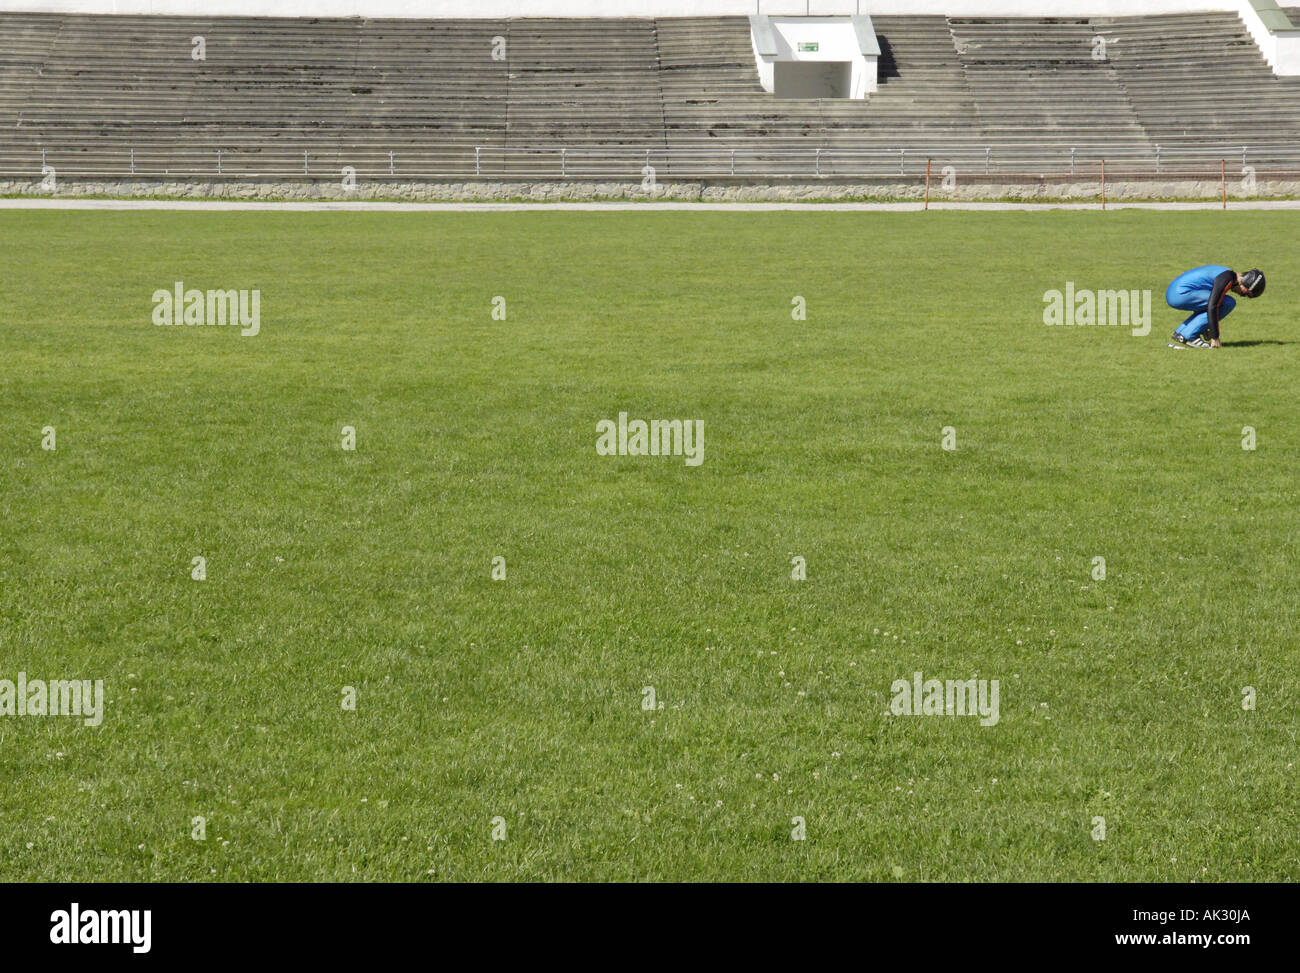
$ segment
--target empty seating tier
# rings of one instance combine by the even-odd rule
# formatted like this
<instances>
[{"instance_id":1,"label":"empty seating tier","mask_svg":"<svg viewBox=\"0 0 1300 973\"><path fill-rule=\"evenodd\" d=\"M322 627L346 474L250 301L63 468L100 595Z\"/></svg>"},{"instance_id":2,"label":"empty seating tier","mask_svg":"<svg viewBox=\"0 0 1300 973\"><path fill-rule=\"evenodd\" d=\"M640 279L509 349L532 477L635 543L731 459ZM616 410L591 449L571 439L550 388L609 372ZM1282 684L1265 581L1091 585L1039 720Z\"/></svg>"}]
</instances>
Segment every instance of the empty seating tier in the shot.
<instances>
[{"instance_id":1,"label":"empty seating tier","mask_svg":"<svg viewBox=\"0 0 1300 973\"><path fill-rule=\"evenodd\" d=\"M1224 13L1115 18L1031 19L882 16L873 18L881 49L879 90L863 101L778 99L761 90L746 18L405 20L164 17L2 13L0 17L0 176L35 175L47 163L63 178L136 176L169 179L326 177L352 165L360 177L495 179L517 176L634 177L646 163L666 175L821 173L913 172L928 156L1025 174L1106 156L1160 156L1171 168L1189 150L1241 144L1255 162L1300 157L1300 79L1275 78L1238 16Z\"/></svg>"}]
</instances>

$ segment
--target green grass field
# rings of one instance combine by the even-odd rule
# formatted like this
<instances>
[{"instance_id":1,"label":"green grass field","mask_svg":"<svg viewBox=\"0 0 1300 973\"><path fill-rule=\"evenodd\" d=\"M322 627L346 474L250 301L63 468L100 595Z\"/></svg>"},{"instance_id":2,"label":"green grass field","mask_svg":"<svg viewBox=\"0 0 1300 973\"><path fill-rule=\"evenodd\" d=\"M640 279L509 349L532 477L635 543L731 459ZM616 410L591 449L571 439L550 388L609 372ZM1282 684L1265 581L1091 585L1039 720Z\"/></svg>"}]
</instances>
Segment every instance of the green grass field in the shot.
<instances>
[{"instance_id":1,"label":"green grass field","mask_svg":"<svg viewBox=\"0 0 1300 973\"><path fill-rule=\"evenodd\" d=\"M2 213L0 225L0 679L104 679L103 725L68 717L0 716L0 880L465 880L1276 881L1300 879L1297 748L1300 450L1294 213L1129 212L336 214ZM1173 351L1164 345L1182 315L1163 306L1164 285L1181 269L1211 261L1266 270L1269 291L1226 318L1221 351ZM261 290L261 332L153 325L151 295L181 279L187 287ZM1152 331L1044 325L1043 293L1066 285L1152 290ZM1000 721L891 715L891 684L919 670L928 678L1000 680ZM705 459L596 455L596 422L618 415L704 420ZM191 580L193 557L206 557L207 581ZM794 296L807 299L807 321L791 320ZM807 580L791 580L793 557L806 558ZM647 686L663 708L642 709Z\"/></svg>"}]
</instances>

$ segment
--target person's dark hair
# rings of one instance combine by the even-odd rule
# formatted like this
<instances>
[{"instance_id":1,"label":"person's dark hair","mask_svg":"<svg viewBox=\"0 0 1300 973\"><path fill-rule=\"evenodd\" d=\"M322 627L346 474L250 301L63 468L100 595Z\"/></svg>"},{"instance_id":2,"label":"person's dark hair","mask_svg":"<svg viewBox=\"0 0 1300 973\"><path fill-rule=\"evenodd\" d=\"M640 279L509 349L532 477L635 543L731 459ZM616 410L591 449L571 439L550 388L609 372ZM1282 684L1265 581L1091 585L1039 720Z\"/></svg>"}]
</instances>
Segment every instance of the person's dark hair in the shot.
<instances>
[{"instance_id":1,"label":"person's dark hair","mask_svg":"<svg viewBox=\"0 0 1300 973\"><path fill-rule=\"evenodd\" d=\"M1262 272L1257 269L1251 269L1242 276L1241 282L1246 289L1250 297L1253 298L1260 296L1264 291L1265 287L1265 278Z\"/></svg>"}]
</instances>

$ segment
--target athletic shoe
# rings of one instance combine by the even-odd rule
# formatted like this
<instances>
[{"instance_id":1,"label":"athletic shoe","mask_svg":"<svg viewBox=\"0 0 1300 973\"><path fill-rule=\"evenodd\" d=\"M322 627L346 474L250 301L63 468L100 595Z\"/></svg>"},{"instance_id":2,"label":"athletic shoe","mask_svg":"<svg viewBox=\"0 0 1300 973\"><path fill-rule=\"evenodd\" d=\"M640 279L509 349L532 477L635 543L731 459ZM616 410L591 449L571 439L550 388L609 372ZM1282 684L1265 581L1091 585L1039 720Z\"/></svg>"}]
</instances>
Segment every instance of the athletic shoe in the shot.
<instances>
[{"instance_id":1,"label":"athletic shoe","mask_svg":"<svg viewBox=\"0 0 1300 973\"><path fill-rule=\"evenodd\" d=\"M1199 348L1208 348L1212 347L1208 341L1201 337L1199 336L1185 342L1188 347Z\"/></svg>"}]
</instances>

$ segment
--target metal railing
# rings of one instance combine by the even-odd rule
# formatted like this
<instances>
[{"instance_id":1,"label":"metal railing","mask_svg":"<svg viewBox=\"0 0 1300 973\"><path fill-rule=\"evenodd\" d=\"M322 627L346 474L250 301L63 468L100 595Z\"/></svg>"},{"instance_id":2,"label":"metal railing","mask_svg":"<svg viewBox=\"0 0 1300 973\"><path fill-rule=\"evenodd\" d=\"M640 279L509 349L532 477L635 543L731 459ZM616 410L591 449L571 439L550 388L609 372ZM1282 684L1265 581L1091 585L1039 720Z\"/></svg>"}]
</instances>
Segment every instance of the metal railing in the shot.
<instances>
[{"instance_id":1,"label":"metal railing","mask_svg":"<svg viewBox=\"0 0 1300 973\"><path fill-rule=\"evenodd\" d=\"M1233 144L1168 146L1134 143L1037 143L984 145L935 141L908 145L803 144L797 139L775 139L706 146L642 147L630 145L420 145L407 142L400 147L289 142L270 147L89 140L20 147L0 142L0 180L38 180L51 171L59 178L94 180L233 181L312 181L342 179L349 170L356 179L370 181L411 181L461 179L474 181L700 179L914 180L932 167L936 177L948 166L957 179L1093 177L1103 158L1113 178L1171 178L1229 166L1234 176L1249 169L1275 173L1300 173L1300 142L1250 145Z\"/></svg>"}]
</instances>

